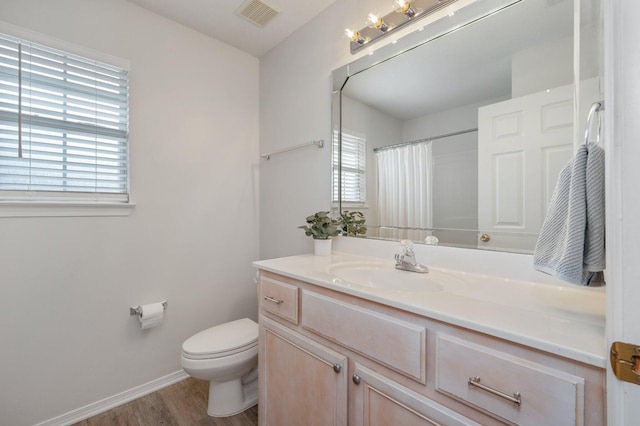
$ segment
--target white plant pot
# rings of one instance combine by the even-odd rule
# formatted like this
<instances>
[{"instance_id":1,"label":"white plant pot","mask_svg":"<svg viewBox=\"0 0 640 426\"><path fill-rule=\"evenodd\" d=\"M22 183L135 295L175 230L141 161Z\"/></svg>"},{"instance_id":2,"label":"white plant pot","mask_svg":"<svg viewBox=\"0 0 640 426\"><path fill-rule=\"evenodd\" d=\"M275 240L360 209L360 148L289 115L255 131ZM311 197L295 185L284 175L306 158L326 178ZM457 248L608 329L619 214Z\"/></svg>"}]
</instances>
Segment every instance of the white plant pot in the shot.
<instances>
[{"instance_id":1,"label":"white plant pot","mask_svg":"<svg viewBox=\"0 0 640 426\"><path fill-rule=\"evenodd\" d=\"M327 256L331 254L332 240L330 239L314 239L314 249L315 255L320 256Z\"/></svg>"}]
</instances>

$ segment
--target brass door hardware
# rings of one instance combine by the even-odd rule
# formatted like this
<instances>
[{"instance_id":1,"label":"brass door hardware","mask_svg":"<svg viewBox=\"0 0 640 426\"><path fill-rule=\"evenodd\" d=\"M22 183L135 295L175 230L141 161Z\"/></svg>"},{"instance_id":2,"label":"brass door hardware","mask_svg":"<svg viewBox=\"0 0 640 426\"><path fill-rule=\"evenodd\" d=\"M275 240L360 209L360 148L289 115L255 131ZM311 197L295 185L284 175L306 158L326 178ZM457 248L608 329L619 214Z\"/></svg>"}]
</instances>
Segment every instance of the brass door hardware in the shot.
<instances>
[{"instance_id":1,"label":"brass door hardware","mask_svg":"<svg viewBox=\"0 0 640 426\"><path fill-rule=\"evenodd\" d=\"M617 378L624 381L640 385L640 346L621 342L614 342L611 347L610 356L611 365L614 373Z\"/></svg>"},{"instance_id":2,"label":"brass door hardware","mask_svg":"<svg viewBox=\"0 0 640 426\"><path fill-rule=\"evenodd\" d=\"M480 240L483 242L487 242L490 241L491 238L489 234L484 233L480 236Z\"/></svg>"}]
</instances>

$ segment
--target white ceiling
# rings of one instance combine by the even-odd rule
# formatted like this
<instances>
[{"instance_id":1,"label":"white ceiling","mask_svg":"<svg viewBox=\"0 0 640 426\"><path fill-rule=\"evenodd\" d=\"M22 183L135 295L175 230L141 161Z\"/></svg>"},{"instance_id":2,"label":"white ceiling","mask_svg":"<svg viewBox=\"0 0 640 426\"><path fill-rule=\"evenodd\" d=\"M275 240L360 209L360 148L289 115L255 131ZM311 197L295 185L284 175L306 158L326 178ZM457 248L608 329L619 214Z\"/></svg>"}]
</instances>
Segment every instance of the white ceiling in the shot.
<instances>
[{"instance_id":1,"label":"white ceiling","mask_svg":"<svg viewBox=\"0 0 640 426\"><path fill-rule=\"evenodd\" d=\"M130 2L224 42L256 57L260 57L333 3L336 0L260 0L270 6L283 12L262 28L235 13L244 4L246 0L127 0Z\"/></svg>"}]
</instances>

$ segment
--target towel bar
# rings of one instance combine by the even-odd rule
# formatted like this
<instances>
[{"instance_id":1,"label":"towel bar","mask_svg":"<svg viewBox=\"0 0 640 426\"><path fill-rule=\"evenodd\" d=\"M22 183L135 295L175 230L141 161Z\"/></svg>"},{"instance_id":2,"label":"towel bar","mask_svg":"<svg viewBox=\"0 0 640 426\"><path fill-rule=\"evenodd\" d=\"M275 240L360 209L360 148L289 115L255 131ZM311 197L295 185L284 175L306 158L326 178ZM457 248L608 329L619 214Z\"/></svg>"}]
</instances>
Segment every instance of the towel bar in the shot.
<instances>
[{"instance_id":1,"label":"towel bar","mask_svg":"<svg viewBox=\"0 0 640 426\"><path fill-rule=\"evenodd\" d=\"M309 142L297 145L282 149L281 150L261 155L262 158L269 160L271 156L291 151L316 145L320 148L324 148L324 140L315 140Z\"/></svg>"}]
</instances>

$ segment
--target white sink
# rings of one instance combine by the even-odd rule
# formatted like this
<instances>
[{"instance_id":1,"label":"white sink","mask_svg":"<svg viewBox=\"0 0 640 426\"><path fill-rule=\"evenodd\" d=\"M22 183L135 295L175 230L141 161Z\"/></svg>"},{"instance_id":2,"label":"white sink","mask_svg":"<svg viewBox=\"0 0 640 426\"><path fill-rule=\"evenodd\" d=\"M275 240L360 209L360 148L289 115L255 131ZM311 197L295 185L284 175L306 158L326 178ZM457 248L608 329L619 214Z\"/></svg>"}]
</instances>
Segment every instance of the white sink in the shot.
<instances>
[{"instance_id":1,"label":"white sink","mask_svg":"<svg viewBox=\"0 0 640 426\"><path fill-rule=\"evenodd\" d=\"M391 262L361 261L363 262L345 262L334 265L329 268L329 274L333 276L334 283L350 286L355 286L363 288L401 292L436 292L457 290L466 285L464 281L452 275L443 272L431 270L424 274L399 270L395 268L395 264Z\"/></svg>"}]
</instances>

